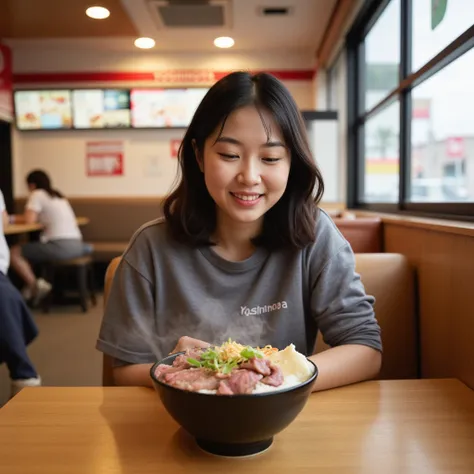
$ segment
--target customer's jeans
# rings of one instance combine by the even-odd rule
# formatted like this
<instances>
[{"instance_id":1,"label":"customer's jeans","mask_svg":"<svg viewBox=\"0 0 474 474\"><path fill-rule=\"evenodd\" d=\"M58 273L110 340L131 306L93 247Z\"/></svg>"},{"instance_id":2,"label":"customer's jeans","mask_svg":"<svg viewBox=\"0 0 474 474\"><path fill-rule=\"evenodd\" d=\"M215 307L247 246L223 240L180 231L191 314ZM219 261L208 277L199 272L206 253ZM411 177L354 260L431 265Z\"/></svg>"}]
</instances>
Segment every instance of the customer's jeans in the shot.
<instances>
[{"instance_id":1,"label":"customer's jeans","mask_svg":"<svg viewBox=\"0 0 474 474\"><path fill-rule=\"evenodd\" d=\"M26 304L22 296L6 276L0 271L0 363L5 362L8 368L11 379L15 380L32 378L37 377L37 373L27 353L26 347L38 335L38 329Z\"/></svg>"}]
</instances>

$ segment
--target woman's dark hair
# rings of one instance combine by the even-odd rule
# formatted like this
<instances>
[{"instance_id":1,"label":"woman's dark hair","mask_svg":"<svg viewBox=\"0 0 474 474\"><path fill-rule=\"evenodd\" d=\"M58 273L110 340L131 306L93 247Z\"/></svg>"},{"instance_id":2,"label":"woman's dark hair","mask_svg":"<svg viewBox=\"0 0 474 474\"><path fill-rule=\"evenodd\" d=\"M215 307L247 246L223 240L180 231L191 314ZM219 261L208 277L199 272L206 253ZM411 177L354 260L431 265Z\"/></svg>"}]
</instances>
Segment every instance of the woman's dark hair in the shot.
<instances>
[{"instance_id":1,"label":"woman's dark hair","mask_svg":"<svg viewBox=\"0 0 474 474\"><path fill-rule=\"evenodd\" d=\"M200 169L193 146L194 141L198 153L203 156L205 140L220 126L221 133L229 115L237 109L250 105L255 105L259 111L264 110L269 112L281 130L285 143L291 153L291 164L287 187L282 197L264 216L262 233L253 241L257 245L272 249L290 245L297 248L303 248L314 241L318 205L324 190L322 175L312 157L308 143L305 125L297 106L286 87L272 75L265 73L253 75L247 72L234 72L217 82L207 93L198 107L182 141L178 154L181 176L177 187L164 201L164 213L172 235L175 239L193 246L212 245L211 237L216 225L216 205L206 187L204 176ZM263 122L268 135L269 126Z\"/></svg>"},{"instance_id":2,"label":"woman's dark hair","mask_svg":"<svg viewBox=\"0 0 474 474\"><path fill-rule=\"evenodd\" d=\"M42 170L34 170L28 174L26 179L27 183L35 185L36 189L41 189L47 192L51 197L55 197L62 198L64 197L59 191L52 188L50 179L48 175Z\"/></svg>"}]
</instances>

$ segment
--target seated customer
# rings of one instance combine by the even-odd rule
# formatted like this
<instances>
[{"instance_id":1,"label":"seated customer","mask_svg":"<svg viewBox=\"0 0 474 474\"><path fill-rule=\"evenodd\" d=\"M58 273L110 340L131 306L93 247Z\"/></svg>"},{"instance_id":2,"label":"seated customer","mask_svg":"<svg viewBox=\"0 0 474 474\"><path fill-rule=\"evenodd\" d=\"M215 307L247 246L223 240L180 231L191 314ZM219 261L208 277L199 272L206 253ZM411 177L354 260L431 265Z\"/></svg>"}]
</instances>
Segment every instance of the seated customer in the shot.
<instances>
[{"instance_id":1,"label":"seated customer","mask_svg":"<svg viewBox=\"0 0 474 474\"><path fill-rule=\"evenodd\" d=\"M24 291L24 296L28 299L36 295L36 299L40 299L43 293L51 289L49 283L36 279L28 263L39 264L80 257L87 252L82 239L82 235L79 229L74 212L67 199L58 191L52 188L49 176L43 170L34 170L27 177L27 183L30 193L23 216L16 216L14 222L34 223L39 222L44 228L39 242L30 242L22 246L15 246L11 248L11 266L21 277L27 285ZM44 283L49 284L49 289Z\"/></svg>"},{"instance_id":2,"label":"seated customer","mask_svg":"<svg viewBox=\"0 0 474 474\"><path fill-rule=\"evenodd\" d=\"M3 196L0 190L0 320L0 364L5 362L8 368L11 380L11 386L12 396L26 386L41 386L41 380L27 353L26 347L39 333L27 306L21 295L9 280L7 274L9 263L9 250L5 240L3 227L8 223L8 217L5 208Z\"/></svg>"}]
</instances>

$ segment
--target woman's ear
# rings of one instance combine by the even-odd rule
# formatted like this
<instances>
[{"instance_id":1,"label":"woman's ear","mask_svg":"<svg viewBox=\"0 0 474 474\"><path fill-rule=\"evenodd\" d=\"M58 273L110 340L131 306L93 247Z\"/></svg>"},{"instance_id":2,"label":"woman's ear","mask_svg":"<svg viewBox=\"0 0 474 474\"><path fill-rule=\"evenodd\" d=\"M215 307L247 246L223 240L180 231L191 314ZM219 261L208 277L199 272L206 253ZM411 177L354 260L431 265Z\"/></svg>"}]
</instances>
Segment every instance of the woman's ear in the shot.
<instances>
[{"instance_id":1,"label":"woman's ear","mask_svg":"<svg viewBox=\"0 0 474 474\"><path fill-rule=\"evenodd\" d=\"M195 155L196 160L201 171L202 172L204 172L204 168L203 159L200 153L196 143L195 139L192 139L192 145Z\"/></svg>"}]
</instances>

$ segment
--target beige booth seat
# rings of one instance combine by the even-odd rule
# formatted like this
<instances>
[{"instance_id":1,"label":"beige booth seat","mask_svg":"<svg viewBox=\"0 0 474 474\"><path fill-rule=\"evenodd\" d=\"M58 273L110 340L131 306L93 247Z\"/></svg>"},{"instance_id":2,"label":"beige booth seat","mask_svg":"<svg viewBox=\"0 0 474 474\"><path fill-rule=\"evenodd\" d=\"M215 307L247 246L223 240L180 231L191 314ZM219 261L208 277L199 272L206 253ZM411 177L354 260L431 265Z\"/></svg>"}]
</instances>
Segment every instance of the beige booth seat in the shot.
<instances>
[{"instance_id":1,"label":"beige booth seat","mask_svg":"<svg viewBox=\"0 0 474 474\"><path fill-rule=\"evenodd\" d=\"M417 328L415 308L415 290L414 275L405 257L399 254L375 253L356 254L356 270L360 275L367 292L376 298L375 308L376 316L381 327L384 348L383 365L379 379L399 379L416 378L418 374L418 349ZM117 265L121 258L116 258L110 263L105 278L104 299L106 303ZM107 356L103 357L103 386L113 385L113 381L111 359ZM328 349L319 335L316 347L316 352Z\"/></svg>"}]
</instances>

